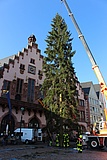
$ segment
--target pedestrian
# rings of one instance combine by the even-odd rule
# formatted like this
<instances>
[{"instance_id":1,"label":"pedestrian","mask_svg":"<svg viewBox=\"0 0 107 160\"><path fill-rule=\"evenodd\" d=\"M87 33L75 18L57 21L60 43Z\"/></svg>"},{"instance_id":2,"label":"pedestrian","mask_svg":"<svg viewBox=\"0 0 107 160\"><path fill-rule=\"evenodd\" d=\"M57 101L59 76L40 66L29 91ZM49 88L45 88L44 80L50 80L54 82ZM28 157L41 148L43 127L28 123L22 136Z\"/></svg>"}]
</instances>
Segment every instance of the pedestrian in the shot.
<instances>
[{"instance_id":1,"label":"pedestrian","mask_svg":"<svg viewBox=\"0 0 107 160\"><path fill-rule=\"evenodd\" d=\"M56 137L56 147L59 147L59 134L57 134Z\"/></svg>"},{"instance_id":2,"label":"pedestrian","mask_svg":"<svg viewBox=\"0 0 107 160\"><path fill-rule=\"evenodd\" d=\"M5 136L3 134L2 141L2 146L5 146Z\"/></svg>"},{"instance_id":3,"label":"pedestrian","mask_svg":"<svg viewBox=\"0 0 107 160\"><path fill-rule=\"evenodd\" d=\"M49 144L50 148L52 145L52 141L50 137Z\"/></svg>"},{"instance_id":4,"label":"pedestrian","mask_svg":"<svg viewBox=\"0 0 107 160\"><path fill-rule=\"evenodd\" d=\"M64 132L63 137L63 147L66 147L66 134Z\"/></svg>"},{"instance_id":5,"label":"pedestrian","mask_svg":"<svg viewBox=\"0 0 107 160\"><path fill-rule=\"evenodd\" d=\"M79 136L76 143L77 145L77 147L78 153L82 153L82 135L79 135Z\"/></svg>"},{"instance_id":6,"label":"pedestrian","mask_svg":"<svg viewBox=\"0 0 107 160\"><path fill-rule=\"evenodd\" d=\"M42 138L43 136L43 142L46 143L46 140L47 136L46 132L44 132Z\"/></svg>"},{"instance_id":7,"label":"pedestrian","mask_svg":"<svg viewBox=\"0 0 107 160\"><path fill-rule=\"evenodd\" d=\"M69 135L66 133L64 133L63 136L63 147L69 147Z\"/></svg>"},{"instance_id":8,"label":"pedestrian","mask_svg":"<svg viewBox=\"0 0 107 160\"><path fill-rule=\"evenodd\" d=\"M70 135L66 134L66 147L69 147L70 146L69 141L69 136Z\"/></svg>"}]
</instances>

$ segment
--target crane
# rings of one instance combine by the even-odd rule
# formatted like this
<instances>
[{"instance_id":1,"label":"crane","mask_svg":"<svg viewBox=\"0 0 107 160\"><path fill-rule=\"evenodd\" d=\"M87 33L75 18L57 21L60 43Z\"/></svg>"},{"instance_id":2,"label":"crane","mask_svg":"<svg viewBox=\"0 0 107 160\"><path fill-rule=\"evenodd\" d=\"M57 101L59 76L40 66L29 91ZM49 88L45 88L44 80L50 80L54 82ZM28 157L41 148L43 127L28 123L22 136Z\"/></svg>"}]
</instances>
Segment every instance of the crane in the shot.
<instances>
[{"instance_id":1,"label":"crane","mask_svg":"<svg viewBox=\"0 0 107 160\"><path fill-rule=\"evenodd\" d=\"M101 88L101 92L105 95L106 101L107 99L107 87L101 72L95 60L89 47L81 31L75 18L74 17L74 16L69 7L66 1L67 0L61 0L65 5L65 6L72 21L75 27L78 34L78 36L82 43L91 62L92 66L92 68L94 71L99 82Z\"/></svg>"},{"instance_id":2,"label":"crane","mask_svg":"<svg viewBox=\"0 0 107 160\"><path fill-rule=\"evenodd\" d=\"M78 25L78 24L75 19L73 14L70 9L66 1L67 0L60 0L64 3L70 17L75 27L78 34L78 36L82 43L90 60L92 65L92 69L93 69L99 82L101 88L101 92L105 95L106 101L107 99L107 87L103 77L99 68L96 62L88 45ZM106 121L103 121L96 123L95 128L93 128L93 135L89 136L88 135L88 139L90 144L91 149L92 148L102 147L106 146L107 148L107 108L104 108L105 115ZM96 131L97 128L97 133Z\"/></svg>"}]
</instances>

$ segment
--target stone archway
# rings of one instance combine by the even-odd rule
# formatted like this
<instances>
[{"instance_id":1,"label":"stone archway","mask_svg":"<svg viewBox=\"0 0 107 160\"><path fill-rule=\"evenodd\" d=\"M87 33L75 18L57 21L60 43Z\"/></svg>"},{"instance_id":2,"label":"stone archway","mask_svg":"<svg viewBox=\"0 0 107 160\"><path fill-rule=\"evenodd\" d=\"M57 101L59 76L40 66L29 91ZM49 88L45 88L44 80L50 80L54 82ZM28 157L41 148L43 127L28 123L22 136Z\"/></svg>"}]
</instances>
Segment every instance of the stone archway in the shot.
<instances>
[{"instance_id":1,"label":"stone archway","mask_svg":"<svg viewBox=\"0 0 107 160\"><path fill-rule=\"evenodd\" d=\"M1 128L0 132L4 134L6 133L6 128L8 124L8 134L10 134L14 132L15 125L15 121L12 115L11 114L11 118L9 114L5 115L7 116L4 116L1 122Z\"/></svg>"},{"instance_id":2,"label":"stone archway","mask_svg":"<svg viewBox=\"0 0 107 160\"><path fill-rule=\"evenodd\" d=\"M33 128L38 129L40 127L39 120L35 117L34 117L29 121L28 126L28 128Z\"/></svg>"}]
</instances>

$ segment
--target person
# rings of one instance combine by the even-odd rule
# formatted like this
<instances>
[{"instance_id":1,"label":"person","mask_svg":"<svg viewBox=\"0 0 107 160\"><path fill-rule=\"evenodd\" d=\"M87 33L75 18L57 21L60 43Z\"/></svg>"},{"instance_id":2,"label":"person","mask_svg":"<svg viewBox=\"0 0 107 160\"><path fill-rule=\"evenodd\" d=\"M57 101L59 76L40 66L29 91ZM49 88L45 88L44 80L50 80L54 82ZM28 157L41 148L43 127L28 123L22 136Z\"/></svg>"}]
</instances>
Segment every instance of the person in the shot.
<instances>
[{"instance_id":1,"label":"person","mask_svg":"<svg viewBox=\"0 0 107 160\"><path fill-rule=\"evenodd\" d=\"M52 139L50 137L49 144L50 148L52 145Z\"/></svg>"},{"instance_id":2,"label":"person","mask_svg":"<svg viewBox=\"0 0 107 160\"><path fill-rule=\"evenodd\" d=\"M77 145L77 147L78 153L82 153L82 135L79 135L79 136L76 143Z\"/></svg>"},{"instance_id":3,"label":"person","mask_svg":"<svg viewBox=\"0 0 107 160\"><path fill-rule=\"evenodd\" d=\"M59 147L59 134L57 134L56 137L56 147Z\"/></svg>"},{"instance_id":4,"label":"person","mask_svg":"<svg viewBox=\"0 0 107 160\"><path fill-rule=\"evenodd\" d=\"M66 133L64 133L63 136L63 147L69 147L69 135Z\"/></svg>"},{"instance_id":5,"label":"person","mask_svg":"<svg viewBox=\"0 0 107 160\"><path fill-rule=\"evenodd\" d=\"M66 147L66 136L64 132L63 137L63 147Z\"/></svg>"},{"instance_id":6,"label":"person","mask_svg":"<svg viewBox=\"0 0 107 160\"><path fill-rule=\"evenodd\" d=\"M46 132L44 132L42 138L43 136L43 142L46 143L46 140L47 136Z\"/></svg>"},{"instance_id":7,"label":"person","mask_svg":"<svg viewBox=\"0 0 107 160\"><path fill-rule=\"evenodd\" d=\"M69 136L70 135L66 134L66 147L69 147Z\"/></svg>"}]
</instances>

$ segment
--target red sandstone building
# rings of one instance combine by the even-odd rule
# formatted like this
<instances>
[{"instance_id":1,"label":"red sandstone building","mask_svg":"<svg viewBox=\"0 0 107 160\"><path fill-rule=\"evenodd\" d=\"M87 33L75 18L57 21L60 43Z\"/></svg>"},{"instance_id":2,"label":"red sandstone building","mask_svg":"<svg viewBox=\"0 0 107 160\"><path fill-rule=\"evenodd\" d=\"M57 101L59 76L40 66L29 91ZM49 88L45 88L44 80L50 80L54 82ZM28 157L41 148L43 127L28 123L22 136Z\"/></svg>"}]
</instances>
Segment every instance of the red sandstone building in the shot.
<instances>
[{"instance_id":1,"label":"red sandstone building","mask_svg":"<svg viewBox=\"0 0 107 160\"><path fill-rule=\"evenodd\" d=\"M42 84L45 77L42 72L43 56L41 55L41 51L42 50L38 49L38 44L35 43L36 39L34 35L31 35L28 39L28 46L22 50L22 51L17 54L0 60L0 125L0 132L2 133L6 131L6 127L8 123L10 133L12 133L16 128L20 127L20 123L22 127L35 128L35 129L42 128L46 125L46 121L44 113L42 106L38 103L38 99L42 96L40 92L40 88ZM78 110L79 112L79 122L78 122L81 126L82 130L87 130L87 126L91 125L90 124L89 107L88 99L85 96L81 86L79 82L77 83L77 87L79 102ZM6 94L9 90L11 106L9 106L9 102L7 98Z\"/></svg>"},{"instance_id":2,"label":"red sandstone building","mask_svg":"<svg viewBox=\"0 0 107 160\"><path fill-rule=\"evenodd\" d=\"M37 128L42 128L46 125L46 121L44 113L42 107L38 103L38 98L41 96L39 90L42 84L44 79L44 75L42 74L42 70L43 56L41 55L41 51L42 50L38 49L38 44L35 43L36 39L34 35L31 35L28 39L28 46L22 50L22 51L17 54L0 60L0 125L0 133L5 132L7 123L9 127L9 131L12 133L17 127L20 127L20 121L22 125L22 127ZM9 106L8 100L6 97L6 92L9 91L11 102L11 106Z\"/></svg>"}]
</instances>

